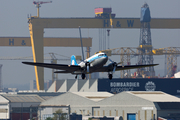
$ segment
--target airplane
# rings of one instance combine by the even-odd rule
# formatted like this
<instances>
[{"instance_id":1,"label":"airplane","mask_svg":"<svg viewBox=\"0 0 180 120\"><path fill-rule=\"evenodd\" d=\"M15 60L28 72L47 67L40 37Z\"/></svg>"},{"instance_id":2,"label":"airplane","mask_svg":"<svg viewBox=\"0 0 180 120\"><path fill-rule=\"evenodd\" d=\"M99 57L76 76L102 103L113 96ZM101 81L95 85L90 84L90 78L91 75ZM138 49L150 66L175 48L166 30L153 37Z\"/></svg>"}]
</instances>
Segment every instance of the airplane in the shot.
<instances>
[{"instance_id":1,"label":"airplane","mask_svg":"<svg viewBox=\"0 0 180 120\"><path fill-rule=\"evenodd\" d=\"M24 64L36 66L48 68L57 69L62 71L55 71L55 73L70 73L76 75L75 78L76 80L78 75L81 75L82 79L85 79L86 75L84 74L89 74L95 72L108 72L108 78L111 80L113 78L113 74L115 71L131 69L146 67L149 67L159 65L157 64L139 65L131 65L119 66L117 65L122 63L123 62L117 63L109 59L112 62L106 66L104 66L108 60L108 57L105 53L98 53L86 59L78 64L77 63L77 62L74 55L71 56L71 65L63 64L55 64L47 63L29 62L21 62Z\"/></svg>"},{"instance_id":2,"label":"airplane","mask_svg":"<svg viewBox=\"0 0 180 120\"><path fill-rule=\"evenodd\" d=\"M21 62L24 64L41 67L56 69L60 70L62 71L56 71L53 73L70 73L76 75L75 78L76 80L78 75L81 75L82 79L84 79L86 78L86 74L89 74L95 72L108 72L108 78L111 80L113 78L113 74L115 71L131 69L146 67L149 67L159 65L157 64L139 65L132 65L118 66L118 64L122 64L122 62L117 63L108 58L108 56L104 53L98 53L86 59L84 59L83 47L82 42L81 31L79 26L79 31L80 35L81 45L83 60L78 65L76 59L74 55L71 56L71 65L63 64L55 64L47 63L29 62ZM111 63L106 66L105 65L108 60L110 60Z\"/></svg>"}]
</instances>

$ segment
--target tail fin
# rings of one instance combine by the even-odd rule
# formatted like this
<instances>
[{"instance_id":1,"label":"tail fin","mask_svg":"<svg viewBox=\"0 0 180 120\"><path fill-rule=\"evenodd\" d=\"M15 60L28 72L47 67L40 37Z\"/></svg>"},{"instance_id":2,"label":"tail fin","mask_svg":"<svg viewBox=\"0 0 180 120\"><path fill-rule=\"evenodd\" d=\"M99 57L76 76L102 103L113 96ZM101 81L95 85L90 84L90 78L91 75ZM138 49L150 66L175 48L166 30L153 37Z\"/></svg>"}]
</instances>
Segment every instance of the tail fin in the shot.
<instances>
[{"instance_id":1,"label":"tail fin","mask_svg":"<svg viewBox=\"0 0 180 120\"><path fill-rule=\"evenodd\" d=\"M76 59L74 55L72 55L71 58L71 65L78 65L76 61Z\"/></svg>"}]
</instances>

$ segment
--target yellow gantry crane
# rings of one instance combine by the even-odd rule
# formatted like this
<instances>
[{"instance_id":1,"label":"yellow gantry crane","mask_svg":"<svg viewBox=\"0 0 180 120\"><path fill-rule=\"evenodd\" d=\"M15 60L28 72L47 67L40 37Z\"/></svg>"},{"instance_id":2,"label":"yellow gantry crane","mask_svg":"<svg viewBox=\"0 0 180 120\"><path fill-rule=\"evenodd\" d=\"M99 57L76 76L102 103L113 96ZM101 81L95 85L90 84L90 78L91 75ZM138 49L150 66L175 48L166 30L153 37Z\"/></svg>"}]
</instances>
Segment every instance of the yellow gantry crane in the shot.
<instances>
[{"instance_id":1,"label":"yellow gantry crane","mask_svg":"<svg viewBox=\"0 0 180 120\"><path fill-rule=\"evenodd\" d=\"M166 56L167 66L166 65L167 73L166 73L170 78L175 71L176 73L176 68L174 67L177 67L177 58L180 54L180 47L166 47L164 48L154 49L150 52L145 52L146 55L164 55ZM115 55L120 55L120 61L121 61L123 65L130 65L131 63L131 61L130 61L132 57L137 56L142 54L141 49L138 47L121 47L119 48L109 49L100 51L98 52L103 52L107 54L108 56ZM124 73L128 73L127 74L128 79L130 76L130 70L123 70L125 71L120 71L121 73L121 78L125 77L124 76Z\"/></svg>"}]
</instances>

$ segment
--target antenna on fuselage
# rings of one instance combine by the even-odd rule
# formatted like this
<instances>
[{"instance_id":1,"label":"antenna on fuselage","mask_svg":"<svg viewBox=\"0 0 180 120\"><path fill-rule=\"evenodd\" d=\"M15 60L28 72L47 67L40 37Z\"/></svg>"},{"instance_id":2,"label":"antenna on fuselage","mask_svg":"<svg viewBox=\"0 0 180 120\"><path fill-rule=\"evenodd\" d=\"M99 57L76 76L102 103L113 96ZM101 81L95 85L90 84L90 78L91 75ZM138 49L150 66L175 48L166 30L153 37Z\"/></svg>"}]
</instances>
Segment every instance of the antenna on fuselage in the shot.
<instances>
[{"instance_id":1,"label":"antenna on fuselage","mask_svg":"<svg viewBox=\"0 0 180 120\"><path fill-rule=\"evenodd\" d=\"M84 57L83 46L81 33L81 27L79 26L80 39L81 43L82 54L83 60L84 62Z\"/></svg>"}]
</instances>

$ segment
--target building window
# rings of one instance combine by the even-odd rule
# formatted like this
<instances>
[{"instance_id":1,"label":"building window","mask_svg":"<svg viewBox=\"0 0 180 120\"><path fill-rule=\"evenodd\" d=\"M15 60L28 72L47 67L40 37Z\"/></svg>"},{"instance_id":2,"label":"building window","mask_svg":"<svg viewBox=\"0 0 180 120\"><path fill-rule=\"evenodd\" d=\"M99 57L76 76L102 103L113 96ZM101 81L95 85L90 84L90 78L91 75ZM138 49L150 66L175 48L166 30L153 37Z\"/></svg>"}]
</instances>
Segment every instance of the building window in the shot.
<instances>
[{"instance_id":1,"label":"building window","mask_svg":"<svg viewBox=\"0 0 180 120\"><path fill-rule=\"evenodd\" d=\"M12 109L12 113L21 113L21 107L13 107Z\"/></svg>"},{"instance_id":2,"label":"building window","mask_svg":"<svg viewBox=\"0 0 180 120\"><path fill-rule=\"evenodd\" d=\"M32 112L33 113L37 113L38 109L38 107L12 107L12 113L22 113L20 112L24 113L28 113Z\"/></svg>"},{"instance_id":3,"label":"building window","mask_svg":"<svg viewBox=\"0 0 180 120\"><path fill-rule=\"evenodd\" d=\"M29 113L30 112L30 108L28 107L23 107L22 110L23 113Z\"/></svg>"},{"instance_id":4,"label":"building window","mask_svg":"<svg viewBox=\"0 0 180 120\"><path fill-rule=\"evenodd\" d=\"M32 113L37 113L38 111L38 107L31 107L30 109Z\"/></svg>"},{"instance_id":5,"label":"building window","mask_svg":"<svg viewBox=\"0 0 180 120\"><path fill-rule=\"evenodd\" d=\"M54 116L53 114L43 114L42 119L45 120L50 117L51 118L55 117Z\"/></svg>"}]
</instances>

